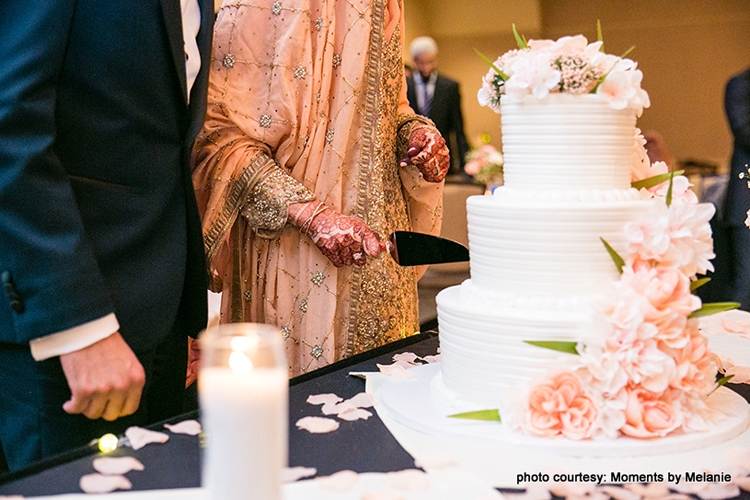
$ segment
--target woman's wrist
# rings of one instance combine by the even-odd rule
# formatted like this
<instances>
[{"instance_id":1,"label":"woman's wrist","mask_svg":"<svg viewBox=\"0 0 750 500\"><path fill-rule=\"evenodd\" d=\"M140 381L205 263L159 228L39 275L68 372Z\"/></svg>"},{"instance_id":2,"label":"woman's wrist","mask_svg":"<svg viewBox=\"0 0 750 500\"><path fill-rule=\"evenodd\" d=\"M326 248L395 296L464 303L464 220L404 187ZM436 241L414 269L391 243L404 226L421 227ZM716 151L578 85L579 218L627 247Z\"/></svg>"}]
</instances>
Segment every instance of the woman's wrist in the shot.
<instances>
[{"instance_id":1,"label":"woman's wrist","mask_svg":"<svg viewBox=\"0 0 750 500\"><path fill-rule=\"evenodd\" d=\"M317 209L325 204L317 200L307 202L290 204L288 208L288 222L301 229L309 219L313 218Z\"/></svg>"}]
</instances>

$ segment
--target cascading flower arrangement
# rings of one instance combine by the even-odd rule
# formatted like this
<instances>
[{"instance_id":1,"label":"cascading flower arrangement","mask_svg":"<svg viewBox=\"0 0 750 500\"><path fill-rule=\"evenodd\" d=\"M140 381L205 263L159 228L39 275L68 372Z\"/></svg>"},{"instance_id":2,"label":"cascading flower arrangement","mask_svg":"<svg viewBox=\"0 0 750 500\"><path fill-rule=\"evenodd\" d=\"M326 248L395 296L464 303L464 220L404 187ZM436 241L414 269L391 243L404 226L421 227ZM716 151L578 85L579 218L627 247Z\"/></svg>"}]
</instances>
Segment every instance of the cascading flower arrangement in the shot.
<instances>
[{"instance_id":1,"label":"cascading flower arrangement","mask_svg":"<svg viewBox=\"0 0 750 500\"><path fill-rule=\"evenodd\" d=\"M478 102L500 114L500 99L503 94L516 103L529 94L543 100L549 93L563 92L577 94L594 93L604 97L613 109L634 109L639 117L644 109L650 105L648 95L641 87L642 73L635 62L624 57L627 53L620 57L604 53L600 28L598 41L591 43L582 35L563 37L557 40L526 40L518 34L514 25L513 30L519 49L509 51L493 62L479 54L491 67L483 79L482 86L478 92Z\"/></svg>"},{"instance_id":2,"label":"cascading flower arrangement","mask_svg":"<svg viewBox=\"0 0 750 500\"><path fill-rule=\"evenodd\" d=\"M692 292L707 280L697 280L697 275L714 269L710 261L714 256L709 222L716 208L710 203L699 203L686 177L673 175L663 162L649 163L639 134L632 174L633 185L642 189L644 196L664 200L651 211L624 228L627 247L622 257L604 242L621 274L595 306L595 321L592 334L575 345L545 345L544 341L531 343L580 355L571 369L555 373L532 387L516 424L532 435L548 437L562 435L570 439L602 438L613 439L621 435L637 438L662 437L676 430L693 432L707 429L714 417L705 400L718 386L716 379L718 367L705 338L698 330L698 317L738 307L735 303L703 304Z\"/></svg>"}]
</instances>

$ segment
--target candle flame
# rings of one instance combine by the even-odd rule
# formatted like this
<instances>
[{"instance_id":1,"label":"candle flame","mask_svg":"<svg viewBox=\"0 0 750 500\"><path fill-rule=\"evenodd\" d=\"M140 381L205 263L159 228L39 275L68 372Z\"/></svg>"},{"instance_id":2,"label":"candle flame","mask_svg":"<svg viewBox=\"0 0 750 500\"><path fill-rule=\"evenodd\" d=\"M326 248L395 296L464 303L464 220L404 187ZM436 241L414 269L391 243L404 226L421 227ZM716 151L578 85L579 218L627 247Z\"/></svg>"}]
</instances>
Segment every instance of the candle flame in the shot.
<instances>
[{"instance_id":1,"label":"candle flame","mask_svg":"<svg viewBox=\"0 0 750 500\"><path fill-rule=\"evenodd\" d=\"M235 351L229 357L229 365L231 370L236 373L243 373L248 371L253 368L253 364L251 360L244 353Z\"/></svg>"}]
</instances>

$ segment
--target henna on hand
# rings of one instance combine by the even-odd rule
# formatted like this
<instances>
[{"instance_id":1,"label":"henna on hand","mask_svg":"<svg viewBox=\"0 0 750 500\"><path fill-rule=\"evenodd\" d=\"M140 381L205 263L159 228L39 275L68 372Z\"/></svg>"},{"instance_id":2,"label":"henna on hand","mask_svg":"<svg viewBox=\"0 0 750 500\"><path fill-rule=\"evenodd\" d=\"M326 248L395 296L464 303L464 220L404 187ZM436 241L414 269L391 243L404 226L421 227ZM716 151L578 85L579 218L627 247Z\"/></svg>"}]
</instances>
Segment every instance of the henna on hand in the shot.
<instances>
[{"instance_id":1,"label":"henna on hand","mask_svg":"<svg viewBox=\"0 0 750 500\"><path fill-rule=\"evenodd\" d=\"M290 205L290 221L299 228L302 233L308 235L325 256L337 267L349 265L365 265L368 257L377 256L384 248L380 241L379 236L359 218L347 216L329 209L322 203L315 201L301 204Z\"/></svg>"},{"instance_id":2,"label":"henna on hand","mask_svg":"<svg viewBox=\"0 0 750 500\"><path fill-rule=\"evenodd\" d=\"M449 152L444 139L435 128L419 123L413 126L410 135L407 153L407 157L401 160L401 166L414 165L418 167L424 179L429 182L441 182L445 177L450 166Z\"/></svg>"}]
</instances>

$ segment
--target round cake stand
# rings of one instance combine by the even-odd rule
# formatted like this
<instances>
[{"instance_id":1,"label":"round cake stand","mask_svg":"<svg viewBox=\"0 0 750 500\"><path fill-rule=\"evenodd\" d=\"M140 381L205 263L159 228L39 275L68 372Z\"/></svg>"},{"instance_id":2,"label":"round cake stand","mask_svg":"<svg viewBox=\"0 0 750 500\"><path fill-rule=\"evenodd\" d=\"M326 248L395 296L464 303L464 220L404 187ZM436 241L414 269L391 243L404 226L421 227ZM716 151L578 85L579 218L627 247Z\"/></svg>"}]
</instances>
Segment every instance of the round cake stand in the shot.
<instances>
[{"instance_id":1,"label":"round cake stand","mask_svg":"<svg viewBox=\"0 0 750 500\"><path fill-rule=\"evenodd\" d=\"M532 448L536 451L564 456L585 457L625 457L648 456L677 453L709 447L734 439L745 431L750 423L750 406L742 397L729 389L722 387L709 396L707 403L711 409L725 416L705 431L687 434L673 433L663 438L637 439L622 437L613 441L601 440L574 441L563 438L538 438L513 431L497 422L449 418L448 416L461 411L440 402L431 390L432 380L440 375L440 362L410 368L418 376L413 379L389 379L384 382L375 395L380 407L393 420L414 430L433 435L456 437L468 440L478 440L484 443L495 441L509 447Z\"/></svg>"}]
</instances>

